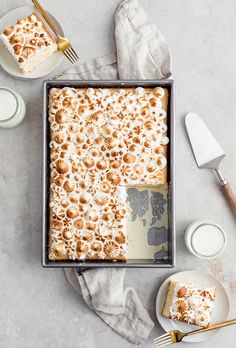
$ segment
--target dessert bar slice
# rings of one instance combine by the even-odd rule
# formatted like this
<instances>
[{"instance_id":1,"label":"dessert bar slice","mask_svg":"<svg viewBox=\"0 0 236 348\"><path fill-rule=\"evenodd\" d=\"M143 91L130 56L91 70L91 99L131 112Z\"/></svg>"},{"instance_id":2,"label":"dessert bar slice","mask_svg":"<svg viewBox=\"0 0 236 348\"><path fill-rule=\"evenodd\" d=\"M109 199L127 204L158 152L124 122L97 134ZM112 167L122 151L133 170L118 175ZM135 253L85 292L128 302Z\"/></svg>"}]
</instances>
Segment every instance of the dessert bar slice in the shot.
<instances>
[{"instance_id":1,"label":"dessert bar slice","mask_svg":"<svg viewBox=\"0 0 236 348\"><path fill-rule=\"evenodd\" d=\"M190 284L184 283L179 283L174 281L170 281L163 310L162 315L168 318L178 320L186 323L200 326L205 327L209 325L211 319L211 315L214 307L216 287L201 287Z\"/></svg>"},{"instance_id":2,"label":"dessert bar slice","mask_svg":"<svg viewBox=\"0 0 236 348\"><path fill-rule=\"evenodd\" d=\"M23 19L19 19L15 25L7 28L0 34L0 38L1 38L5 46L11 54L17 63L20 68L24 73L28 73L33 71L39 64L47 60L47 58L57 51L57 43L51 35L44 24L36 13L32 13L32 14Z\"/></svg>"}]
</instances>

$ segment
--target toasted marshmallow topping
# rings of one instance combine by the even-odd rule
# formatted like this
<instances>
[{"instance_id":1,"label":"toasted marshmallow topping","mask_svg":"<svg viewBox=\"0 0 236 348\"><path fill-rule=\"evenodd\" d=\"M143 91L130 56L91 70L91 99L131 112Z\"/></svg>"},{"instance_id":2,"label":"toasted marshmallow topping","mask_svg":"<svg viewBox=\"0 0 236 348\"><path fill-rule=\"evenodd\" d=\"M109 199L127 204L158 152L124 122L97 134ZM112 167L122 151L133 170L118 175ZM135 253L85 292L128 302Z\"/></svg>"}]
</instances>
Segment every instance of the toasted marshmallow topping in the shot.
<instances>
[{"instance_id":1,"label":"toasted marshmallow topping","mask_svg":"<svg viewBox=\"0 0 236 348\"><path fill-rule=\"evenodd\" d=\"M24 72L28 72L35 68L36 64L42 62L43 58L45 60L50 55L57 50L57 45L55 41L46 28L40 18L36 13L32 13L32 14L23 19L19 19L15 25L7 28L0 34L0 36L6 47L9 51L20 67Z\"/></svg>"},{"instance_id":2,"label":"toasted marshmallow topping","mask_svg":"<svg viewBox=\"0 0 236 348\"><path fill-rule=\"evenodd\" d=\"M50 143L51 157L50 212L51 219L50 232L49 258L53 260L64 259L82 260L91 259L125 260L127 255L127 242L126 227L128 208L126 201L126 185L154 185L166 183L167 149L167 129L166 110L163 110L163 97L167 98L167 90L161 88L155 89L145 89L141 87L134 89L95 89L91 88L79 89L65 87L51 89L49 97L49 118L51 139ZM58 223L62 233L58 235Z\"/></svg>"},{"instance_id":3,"label":"toasted marshmallow topping","mask_svg":"<svg viewBox=\"0 0 236 348\"><path fill-rule=\"evenodd\" d=\"M171 319L179 320L188 324L196 325L204 327L209 325L211 319L211 315L214 307L215 295L216 287L206 288L208 287L201 287L193 285L194 284L180 283L171 281L169 285L169 289L167 295L166 302L163 311L163 315L167 316Z\"/></svg>"}]
</instances>

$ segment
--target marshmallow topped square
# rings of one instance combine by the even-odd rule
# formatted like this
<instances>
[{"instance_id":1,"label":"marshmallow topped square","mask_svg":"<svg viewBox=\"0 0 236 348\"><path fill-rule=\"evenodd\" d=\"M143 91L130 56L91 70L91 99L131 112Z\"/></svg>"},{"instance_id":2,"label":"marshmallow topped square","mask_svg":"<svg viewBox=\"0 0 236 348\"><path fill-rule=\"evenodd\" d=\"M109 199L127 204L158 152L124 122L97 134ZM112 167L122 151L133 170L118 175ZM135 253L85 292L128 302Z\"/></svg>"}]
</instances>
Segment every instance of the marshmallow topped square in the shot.
<instances>
[{"instance_id":1,"label":"marshmallow topped square","mask_svg":"<svg viewBox=\"0 0 236 348\"><path fill-rule=\"evenodd\" d=\"M22 72L26 74L32 72L38 65L46 60L50 56L57 51L57 44L38 15L36 13L32 13L32 14L23 19L19 19L15 25L7 28L0 34L0 38L1 38L5 46L13 57L17 63Z\"/></svg>"},{"instance_id":2,"label":"marshmallow topped square","mask_svg":"<svg viewBox=\"0 0 236 348\"><path fill-rule=\"evenodd\" d=\"M174 281L170 281L163 310L162 315L168 318L178 320L184 322L188 324L197 325L203 327L208 326L210 322L215 300L215 295L216 287L206 287L196 286L192 284L183 283L179 283Z\"/></svg>"}]
</instances>

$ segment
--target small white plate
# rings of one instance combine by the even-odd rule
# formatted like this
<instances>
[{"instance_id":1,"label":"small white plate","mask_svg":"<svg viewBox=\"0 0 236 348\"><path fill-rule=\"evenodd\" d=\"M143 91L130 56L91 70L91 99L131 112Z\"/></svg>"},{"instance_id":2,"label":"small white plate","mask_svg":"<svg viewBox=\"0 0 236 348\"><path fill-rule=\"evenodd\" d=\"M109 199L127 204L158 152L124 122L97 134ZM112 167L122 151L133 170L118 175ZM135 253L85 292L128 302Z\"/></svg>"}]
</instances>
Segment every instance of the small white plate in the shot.
<instances>
[{"instance_id":1,"label":"small white plate","mask_svg":"<svg viewBox=\"0 0 236 348\"><path fill-rule=\"evenodd\" d=\"M38 66L36 68L33 72L27 74L23 74L14 59L5 47L2 41L0 39L0 64L4 70L12 76L22 79L31 79L40 78L47 75L59 66L63 58L63 54L59 51L53 54L44 62ZM23 18L29 15L33 12L37 12L46 25L52 35L56 40L56 37L37 10L33 5L17 8L9 12L3 17L0 20L0 32L2 32L5 28L9 26L14 25L19 18ZM60 34L63 35L63 30L59 23L49 12L48 14L56 26Z\"/></svg>"},{"instance_id":2,"label":"small white plate","mask_svg":"<svg viewBox=\"0 0 236 348\"><path fill-rule=\"evenodd\" d=\"M228 296L223 286L217 279L210 275L206 273L199 271L192 270L194 271L186 271L177 273L171 276L165 280L159 289L156 300L156 312L157 318L160 324L165 331L168 332L172 330L179 330L183 332L187 332L199 328L199 327L180 322L180 321L168 319L161 314L164 304L168 287L170 280L181 282L191 283L208 287L216 286L216 297L214 310L213 310L211 323L215 323L220 322L226 320L230 309L229 300ZM183 340L186 342L202 342L207 340L211 338L218 330L211 331L187 337Z\"/></svg>"}]
</instances>

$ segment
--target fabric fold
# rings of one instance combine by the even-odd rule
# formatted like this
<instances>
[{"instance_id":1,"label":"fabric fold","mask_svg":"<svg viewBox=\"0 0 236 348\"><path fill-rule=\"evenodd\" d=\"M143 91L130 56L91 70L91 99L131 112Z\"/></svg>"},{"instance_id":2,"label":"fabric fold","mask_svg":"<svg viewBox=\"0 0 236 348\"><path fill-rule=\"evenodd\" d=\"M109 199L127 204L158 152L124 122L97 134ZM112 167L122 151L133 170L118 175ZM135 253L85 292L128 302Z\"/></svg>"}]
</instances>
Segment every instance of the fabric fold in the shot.
<instances>
[{"instance_id":1,"label":"fabric fold","mask_svg":"<svg viewBox=\"0 0 236 348\"><path fill-rule=\"evenodd\" d=\"M81 64L79 64L73 68L66 71L56 76L57 79L68 79L70 80L76 79L84 80L82 79L90 80L88 79L95 80L116 80L120 77L118 76L117 63L117 56L113 53L109 53L109 54L96 58L91 61Z\"/></svg>"},{"instance_id":2,"label":"fabric fold","mask_svg":"<svg viewBox=\"0 0 236 348\"><path fill-rule=\"evenodd\" d=\"M168 78L172 75L171 70L171 58L169 46L165 38L161 33L156 26L148 17L144 10L139 4L137 0L124 0L121 4L115 16L115 32L117 51L117 55L119 74L120 78L142 79L161 79ZM132 71L129 72L129 77L127 74L127 63L129 67L132 62Z\"/></svg>"},{"instance_id":3,"label":"fabric fold","mask_svg":"<svg viewBox=\"0 0 236 348\"><path fill-rule=\"evenodd\" d=\"M149 335L154 325L154 324L145 308L143 306L137 294L134 289L128 288L124 291L124 283L125 269L99 268L101 269L90 269L81 273L77 270L65 269L66 278L76 291L81 293L86 303L103 321L119 334L134 344L139 344L145 341ZM80 288L77 287L79 283Z\"/></svg>"}]
</instances>

